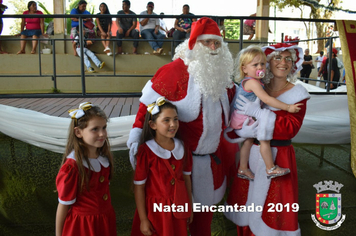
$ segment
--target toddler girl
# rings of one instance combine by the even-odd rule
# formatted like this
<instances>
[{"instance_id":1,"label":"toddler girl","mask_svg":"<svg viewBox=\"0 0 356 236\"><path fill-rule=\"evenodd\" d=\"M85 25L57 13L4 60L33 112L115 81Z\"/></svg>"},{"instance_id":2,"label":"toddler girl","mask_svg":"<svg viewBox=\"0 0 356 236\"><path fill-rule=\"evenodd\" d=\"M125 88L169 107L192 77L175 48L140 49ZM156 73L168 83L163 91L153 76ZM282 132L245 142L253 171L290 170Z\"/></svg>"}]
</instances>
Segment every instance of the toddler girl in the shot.
<instances>
[{"instance_id":1,"label":"toddler girl","mask_svg":"<svg viewBox=\"0 0 356 236\"><path fill-rule=\"evenodd\" d=\"M302 104L286 104L268 95L265 91L262 79L265 75L266 63L266 56L260 47L252 45L241 51L238 56L237 68L236 68L238 76L241 81L236 94L236 103L240 95L254 102L257 96L261 101L270 106L276 108L292 113L296 113L300 110L299 106ZM274 164L270 144L270 140L259 140L260 144L260 152L266 166L267 177L272 178L285 175L291 171L287 168L282 168ZM254 138L249 138L244 141L240 151L240 165L238 171L238 177L250 180L254 180L254 175L248 167L248 161L251 148L254 142ZM233 129L240 129L245 121L250 125L254 122L254 118L243 115L238 113L235 102L235 109L231 116L230 126L227 130L227 133ZM227 140L231 141L233 140L229 139Z\"/></svg>"},{"instance_id":2,"label":"toddler girl","mask_svg":"<svg viewBox=\"0 0 356 236\"><path fill-rule=\"evenodd\" d=\"M131 235L135 236L142 235L172 235L182 236L187 235L187 222L192 222L191 199L191 182L190 177L192 166L192 157L191 153L185 150L183 143L179 139L175 138L179 125L177 109L173 104L160 97L156 102L148 106L139 148L137 155L137 162L134 179L134 184L135 198L137 209L134 217ZM164 207L168 207L171 212L163 212ZM179 213L174 211L180 210L183 211ZM156 207L161 205L161 209Z\"/></svg>"},{"instance_id":3,"label":"toddler girl","mask_svg":"<svg viewBox=\"0 0 356 236\"><path fill-rule=\"evenodd\" d=\"M80 104L79 109L71 110L69 114L72 119L69 130L68 140L64 157L56 181L59 202L57 210L56 221L56 236L83 235L96 236L94 235L116 236L116 218L114 210L111 204L111 200L109 188L109 184L113 171L113 159L107 137L107 118L104 112L100 108L90 103L86 102Z\"/></svg>"}]
</instances>

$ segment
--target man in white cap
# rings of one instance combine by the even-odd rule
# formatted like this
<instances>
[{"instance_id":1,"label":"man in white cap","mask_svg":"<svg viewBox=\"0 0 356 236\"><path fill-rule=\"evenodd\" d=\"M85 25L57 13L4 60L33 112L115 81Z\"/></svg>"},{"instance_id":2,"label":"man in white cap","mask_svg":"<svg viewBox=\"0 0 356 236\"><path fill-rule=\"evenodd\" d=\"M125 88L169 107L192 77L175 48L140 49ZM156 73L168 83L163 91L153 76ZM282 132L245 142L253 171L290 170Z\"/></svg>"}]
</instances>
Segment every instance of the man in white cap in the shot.
<instances>
[{"instance_id":1,"label":"man in white cap","mask_svg":"<svg viewBox=\"0 0 356 236\"><path fill-rule=\"evenodd\" d=\"M224 195L230 171L235 169L235 155L239 146L227 142L223 137L222 132L228 124L230 104L235 94L235 87L230 77L233 69L233 60L226 43L222 39L217 23L210 18L204 17L193 23L190 39L188 39L177 47L174 61L160 68L152 79L143 87L140 107L127 144L130 149L130 162L135 168L135 157L147 107L159 97L163 96L177 106L180 125L178 132L188 150L192 151L193 157L192 183L194 203L199 203L206 206L210 206L218 203ZM194 212L194 219L190 227L190 234L200 236L211 235L210 228L213 212Z\"/></svg>"}]
</instances>

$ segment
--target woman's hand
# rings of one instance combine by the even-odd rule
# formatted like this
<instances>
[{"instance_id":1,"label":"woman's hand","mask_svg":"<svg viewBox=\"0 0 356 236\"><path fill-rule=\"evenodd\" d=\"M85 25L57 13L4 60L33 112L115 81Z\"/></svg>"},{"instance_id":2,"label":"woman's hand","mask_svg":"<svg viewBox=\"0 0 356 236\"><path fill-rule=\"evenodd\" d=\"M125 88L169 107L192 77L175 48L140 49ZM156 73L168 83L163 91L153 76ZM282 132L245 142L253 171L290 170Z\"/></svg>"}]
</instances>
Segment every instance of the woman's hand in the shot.
<instances>
[{"instance_id":1,"label":"woman's hand","mask_svg":"<svg viewBox=\"0 0 356 236\"><path fill-rule=\"evenodd\" d=\"M257 119L262 119L262 112L260 99L258 98L253 102L249 101L248 99L241 95L240 94L239 99L236 99L236 106L238 109L237 113L254 117Z\"/></svg>"},{"instance_id":2,"label":"woman's hand","mask_svg":"<svg viewBox=\"0 0 356 236\"><path fill-rule=\"evenodd\" d=\"M249 123L249 119L246 119L243 124L242 128L234 131L240 138L248 139L246 138L255 138L257 137L257 133L258 121L254 122L253 124L249 126L248 123Z\"/></svg>"},{"instance_id":3,"label":"woman's hand","mask_svg":"<svg viewBox=\"0 0 356 236\"><path fill-rule=\"evenodd\" d=\"M143 233L141 234L148 235L153 235L151 234L155 231L151 223L148 219L144 219L146 220L142 220L140 226L140 231Z\"/></svg>"}]
</instances>

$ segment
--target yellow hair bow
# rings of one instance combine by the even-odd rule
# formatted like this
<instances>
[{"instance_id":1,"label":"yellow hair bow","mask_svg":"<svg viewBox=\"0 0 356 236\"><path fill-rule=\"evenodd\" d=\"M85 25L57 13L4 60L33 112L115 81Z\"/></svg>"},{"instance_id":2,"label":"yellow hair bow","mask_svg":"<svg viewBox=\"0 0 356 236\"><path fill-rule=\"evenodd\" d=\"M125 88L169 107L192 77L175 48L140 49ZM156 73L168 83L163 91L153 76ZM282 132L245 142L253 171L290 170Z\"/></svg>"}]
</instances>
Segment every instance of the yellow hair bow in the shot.
<instances>
[{"instance_id":1,"label":"yellow hair bow","mask_svg":"<svg viewBox=\"0 0 356 236\"><path fill-rule=\"evenodd\" d=\"M79 105L79 109L72 109L68 111L69 113L69 117L70 115L72 119L78 119L85 115L84 111L89 110L91 107L92 109L92 104L89 102L84 102Z\"/></svg>"},{"instance_id":2,"label":"yellow hair bow","mask_svg":"<svg viewBox=\"0 0 356 236\"><path fill-rule=\"evenodd\" d=\"M159 111L159 106L162 106L166 101L164 97L160 97L158 98L157 98L156 102L153 103L148 105L147 107L147 111L152 115L154 115L158 113Z\"/></svg>"}]
</instances>

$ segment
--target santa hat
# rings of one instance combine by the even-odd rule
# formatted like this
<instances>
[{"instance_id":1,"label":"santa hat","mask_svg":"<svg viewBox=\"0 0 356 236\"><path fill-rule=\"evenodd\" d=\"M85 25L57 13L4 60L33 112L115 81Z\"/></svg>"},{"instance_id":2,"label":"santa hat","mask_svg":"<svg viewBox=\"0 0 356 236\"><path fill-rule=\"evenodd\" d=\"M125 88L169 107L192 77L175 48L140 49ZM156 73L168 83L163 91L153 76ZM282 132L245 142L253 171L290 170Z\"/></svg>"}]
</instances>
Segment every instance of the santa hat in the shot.
<instances>
[{"instance_id":1,"label":"santa hat","mask_svg":"<svg viewBox=\"0 0 356 236\"><path fill-rule=\"evenodd\" d=\"M264 52L266 56L267 56L273 52L275 51L279 51L282 52L286 50L294 50L297 58L295 62L294 67L291 72L294 75L300 71L301 69L302 71L302 64L304 60L304 56L303 49L300 47L295 43L278 43L278 44L262 47L262 49Z\"/></svg>"},{"instance_id":2,"label":"santa hat","mask_svg":"<svg viewBox=\"0 0 356 236\"><path fill-rule=\"evenodd\" d=\"M189 42L189 48L191 51L194 47L197 40L212 39L214 39L222 41L222 39L220 31L218 26L216 22L210 18L206 17L203 17L197 21L192 24L190 37Z\"/></svg>"}]
</instances>

